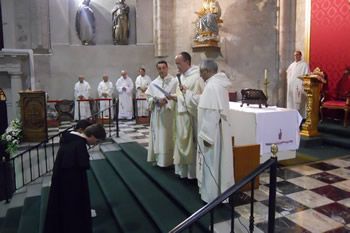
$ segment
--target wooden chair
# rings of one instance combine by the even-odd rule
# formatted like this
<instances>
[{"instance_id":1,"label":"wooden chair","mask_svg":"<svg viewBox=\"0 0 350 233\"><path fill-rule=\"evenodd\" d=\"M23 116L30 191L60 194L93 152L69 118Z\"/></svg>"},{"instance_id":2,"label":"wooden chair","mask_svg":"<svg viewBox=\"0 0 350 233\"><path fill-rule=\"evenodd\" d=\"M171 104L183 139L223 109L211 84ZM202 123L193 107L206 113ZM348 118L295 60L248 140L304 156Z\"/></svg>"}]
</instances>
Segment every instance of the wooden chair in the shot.
<instances>
[{"instance_id":1,"label":"wooden chair","mask_svg":"<svg viewBox=\"0 0 350 233\"><path fill-rule=\"evenodd\" d=\"M65 100L67 99L60 101L55 104L55 109L56 109L58 114L57 118L59 122L66 121L73 121L74 119L73 109L74 107L74 101L72 100Z\"/></svg>"},{"instance_id":2,"label":"wooden chair","mask_svg":"<svg viewBox=\"0 0 350 233\"><path fill-rule=\"evenodd\" d=\"M321 101L320 107L321 121L323 121L324 117L324 109L340 110L344 111L344 116L343 123L344 127L348 127L348 114L350 110L350 67L347 67L344 72L342 77L337 84L336 89L336 94L335 98L328 97L326 93L324 98Z\"/></svg>"}]
</instances>

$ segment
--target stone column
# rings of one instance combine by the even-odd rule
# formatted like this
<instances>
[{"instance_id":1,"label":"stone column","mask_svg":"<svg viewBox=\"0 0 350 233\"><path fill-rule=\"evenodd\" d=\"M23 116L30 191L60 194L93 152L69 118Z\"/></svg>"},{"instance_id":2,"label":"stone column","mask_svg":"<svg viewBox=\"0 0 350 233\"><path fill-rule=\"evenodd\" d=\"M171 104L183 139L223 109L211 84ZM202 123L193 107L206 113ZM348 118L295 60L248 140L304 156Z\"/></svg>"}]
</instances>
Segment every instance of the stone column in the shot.
<instances>
[{"instance_id":1,"label":"stone column","mask_svg":"<svg viewBox=\"0 0 350 233\"><path fill-rule=\"evenodd\" d=\"M279 79L278 101L278 106L285 107L286 105L286 70L291 62L293 61L293 53L295 49L295 38L296 16L296 4L294 0L279 0L279 32L279 55L280 53L279 62L279 74L280 80Z\"/></svg>"},{"instance_id":2,"label":"stone column","mask_svg":"<svg viewBox=\"0 0 350 233\"><path fill-rule=\"evenodd\" d=\"M30 3L31 10L30 8L31 14L31 33L32 41L31 39L32 46L31 48L35 49L37 53L47 53L50 48L50 30L49 26L50 22L49 13L49 1L45 0L32 0L31 5Z\"/></svg>"},{"instance_id":3,"label":"stone column","mask_svg":"<svg viewBox=\"0 0 350 233\"><path fill-rule=\"evenodd\" d=\"M13 0L1 0L2 19L3 29L3 33L4 47L7 48L15 48L16 46L16 31L15 10L15 1Z\"/></svg>"},{"instance_id":4,"label":"stone column","mask_svg":"<svg viewBox=\"0 0 350 233\"><path fill-rule=\"evenodd\" d=\"M22 84L22 73L20 72L12 72L14 73L10 73L11 83L11 88L12 104L12 108L11 110L13 118L19 117L20 111L18 104L19 99L19 95L18 92L23 89Z\"/></svg>"},{"instance_id":5,"label":"stone column","mask_svg":"<svg viewBox=\"0 0 350 233\"><path fill-rule=\"evenodd\" d=\"M169 48L171 40L171 35L170 31L173 17L173 5L172 1L168 0L154 0L154 34L155 52L155 56L160 57L168 56L169 54Z\"/></svg>"}]
</instances>

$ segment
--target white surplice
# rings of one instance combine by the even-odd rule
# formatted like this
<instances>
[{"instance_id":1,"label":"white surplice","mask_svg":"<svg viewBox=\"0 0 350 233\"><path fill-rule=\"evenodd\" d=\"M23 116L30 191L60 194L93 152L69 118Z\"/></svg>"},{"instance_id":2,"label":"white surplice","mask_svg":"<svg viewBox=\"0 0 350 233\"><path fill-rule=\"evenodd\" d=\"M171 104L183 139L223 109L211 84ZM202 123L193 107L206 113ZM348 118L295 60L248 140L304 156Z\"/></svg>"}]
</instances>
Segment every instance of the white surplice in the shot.
<instances>
[{"instance_id":1,"label":"white surplice","mask_svg":"<svg viewBox=\"0 0 350 233\"><path fill-rule=\"evenodd\" d=\"M99 103L100 109L100 111L104 110L103 113L103 117L108 118L109 118L109 113L111 113L111 118L113 118L113 108L111 108L109 112L109 110L106 110L111 107L113 103L112 104L113 89L113 85L111 81L106 81L108 82L102 81L99 84L97 89L99 98L104 99L112 99L110 100L100 100L100 105ZM101 115L102 117L102 112Z\"/></svg>"},{"instance_id":2,"label":"white surplice","mask_svg":"<svg viewBox=\"0 0 350 233\"><path fill-rule=\"evenodd\" d=\"M301 115L305 118L306 96L303 86L303 81L297 77L299 77L309 73L310 72L309 67L307 63L303 61L297 61L299 62L294 62L288 67L287 72L287 106L285 107L298 110Z\"/></svg>"},{"instance_id":3,"label":"white surplice","mask_svg":"<svg viewBox=\"0 0 350 233\"><path fill-rule=\"evenodd\" d=\"M119 113L118 118L121 119L132 119L133 115L133 102L132 98L133 94L133 89L134 85L133 82L130 77L126 77L126 78L121 77L117 80L116 85L116 89L118 93L119 103ZM122 89L125 88L125 90Z\"/></svg>"},{"instance_id":4,"label":"white surplice","mask_svg":"<svg viewBox=\"0 0 350 233\"><path fill-rule=\"evenodd\" d=\"M148 75L144 75L144 76L139 75L136 79L135 83L136 91L136 98L139 99L145 99L147 98L146 94L140 89L147 89L147 88L152 81L150 77ZM137 100L137 116L149 116L147 100Z\"/></svg>"},{"instance_id":5,"label":"white surplice","mask_svg":"<svg viewBox=\"0 0 350 233\"><path fill-rule=\"evenodd\" d=\"M90 95L90 92L91 88L88 82L84 80L83 83L77 82L74 87L75 108L74 115L74 120L85 119L89 117L91 117L90 103L87 101L77 101L79 98L79 96L83 96L83 99L89 99ZM80 119L79 116L79 103L77 102L80 102Z\"/></svg>"},{"instance_id":6,"label":"white surplice","mask_svg":"<svg viewBox=\"0 0 350 233\"><path fill-rule=\"evenodd\" d=\"M196 144L197 136L197 103L191 98L185 98L178 86L176 91L177 99L176 129L176 139L175 143L174 154L175 174L179 175L182 178L187 178L192 179L196 178L196 164L197 142ZM201 94L204 87L204 82L200 75L198 66L192 66L180 77L182 85L186 86L188 90L196 94Z\"/></svg>"},{"instance_id":7,"label":"white surplice","mask_svg":"<svg viewBox=\"0 0 350 233\"><path fill-rule=\"evenodd\" d=\"M200 195L203 201L208 202L212 201L230 187L234 184L232 144L229 120L229 100L228 89L231 85L231 82L224 73L217 73L208 79L203 92L199 99L198 112L198 146L197 169L197 177ZM205 146L204 141L208 142L211 146Z\"/></svg>"},{"instance_id":8,"label":"white surplice","mask_svg":"<svg viewBox=\"0 0 350 233\"><path fill-rule=\"evenodd\" d=\"M150 126L149 144L148 149L147 161L154 163L161 167L165 167L169 166L173 164L174 138L174 127L175 109L176 105L174 101L168 100L167 104L161 107L157 104L157 100L165 98L165 95L158 89L154 85L154 83L169 93L174 94L177 86L177 79L170 75L168 75L163 79L159 76L154 80L152 81L145 93L147 94L148 98L149 107L151 111Z\"/></svg>"}]
</instances>

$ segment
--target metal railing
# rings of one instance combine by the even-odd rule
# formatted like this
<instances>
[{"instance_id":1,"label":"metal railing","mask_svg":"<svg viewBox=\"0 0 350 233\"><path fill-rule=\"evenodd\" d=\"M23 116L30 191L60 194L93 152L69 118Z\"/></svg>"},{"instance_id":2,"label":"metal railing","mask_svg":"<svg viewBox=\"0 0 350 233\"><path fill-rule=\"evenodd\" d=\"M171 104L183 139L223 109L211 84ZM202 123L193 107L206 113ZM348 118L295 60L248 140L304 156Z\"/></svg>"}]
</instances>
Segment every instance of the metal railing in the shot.
<instances>
[{"instance_id":1,"label":"metal railing","mask_svg":"<svg viewBox=\"0 0 350 233\"><path fill-rule=\"evenodd\" d=\"M192 228L195 224L199 222L201 218L208 214L210 215L210 219L209 232L214 232L214 217L215 209L226 200L228 199L229 203L231 216L230 232L234 232L235 227L234 224L234 214L235 210L234 195L238 193L244 186L250 183L251 185L251 193L249 225L249 232L254 232L254 186L256 177L258 176L266 170L270 169L269 197L268 216L268 233L274 233L275 219L276 192L277 160L276 154L278 150L277 146L274 145L270 148L273 155L270 159L265 162L258 167L251 173L243 179L228 189L223 193L211 202L207 204L193 214L185 220L168 232L171 233L178 233L186 231L192 232Z\"/></svg>"},{"instance_id":2,"label":"metal railing","mask_svg":"<svg viewBox=\"0 0 350 233\"><path fill-rule=\"evenodd\" d=\"M52 171L55 158L59 145L59 140L63 133L72 130L75 125L72 125L61 132L49 137L41 142L33 146L31 146L18 154L10 158L9 156L3 155L0 156L0 162L4 171L3 175L4 179L5 197L7 203L13 192L17 190ZM119 137L118 107L118 100L116 103L111 105L107 108L99 111L86 118L93 122L105 123L103 118L104 112L108 111L109 115L116 105L115 117L116 137ZM109 116L108 121L107 136L112 137L112 126L113 120ZM102 100L96 99L97 103ZM98 122L100 118L102 121Z\"/></svg>"}]
</instances>

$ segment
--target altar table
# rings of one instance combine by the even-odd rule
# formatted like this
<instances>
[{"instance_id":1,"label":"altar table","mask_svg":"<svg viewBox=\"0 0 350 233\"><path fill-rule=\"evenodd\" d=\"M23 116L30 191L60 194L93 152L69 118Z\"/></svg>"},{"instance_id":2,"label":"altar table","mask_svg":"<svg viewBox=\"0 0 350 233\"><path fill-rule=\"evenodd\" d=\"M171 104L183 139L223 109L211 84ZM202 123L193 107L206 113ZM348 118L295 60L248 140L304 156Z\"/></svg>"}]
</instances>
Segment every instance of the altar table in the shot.
<instances>
[{"instance_id":1,"label":"altar table","mask_svg":"<svg viewBox=\"0 0 350 233\"><path fill-rule=\"evenodd\" d=\"M277 154L278 160L282 160L294 158L296 157L296 151L299 147L300 137L299 128L302 118L297 110L276 107L276 106L263 107L261 108L257 105L252 105L240 107L241 103L239 102L230 102L230 119L232 136L234 136L234 142L235 146L254 144L260 144L260 163L262 163L271 157L270 149L272 144L277 144L279 151Z\"/></svg>"}]
</instances>

